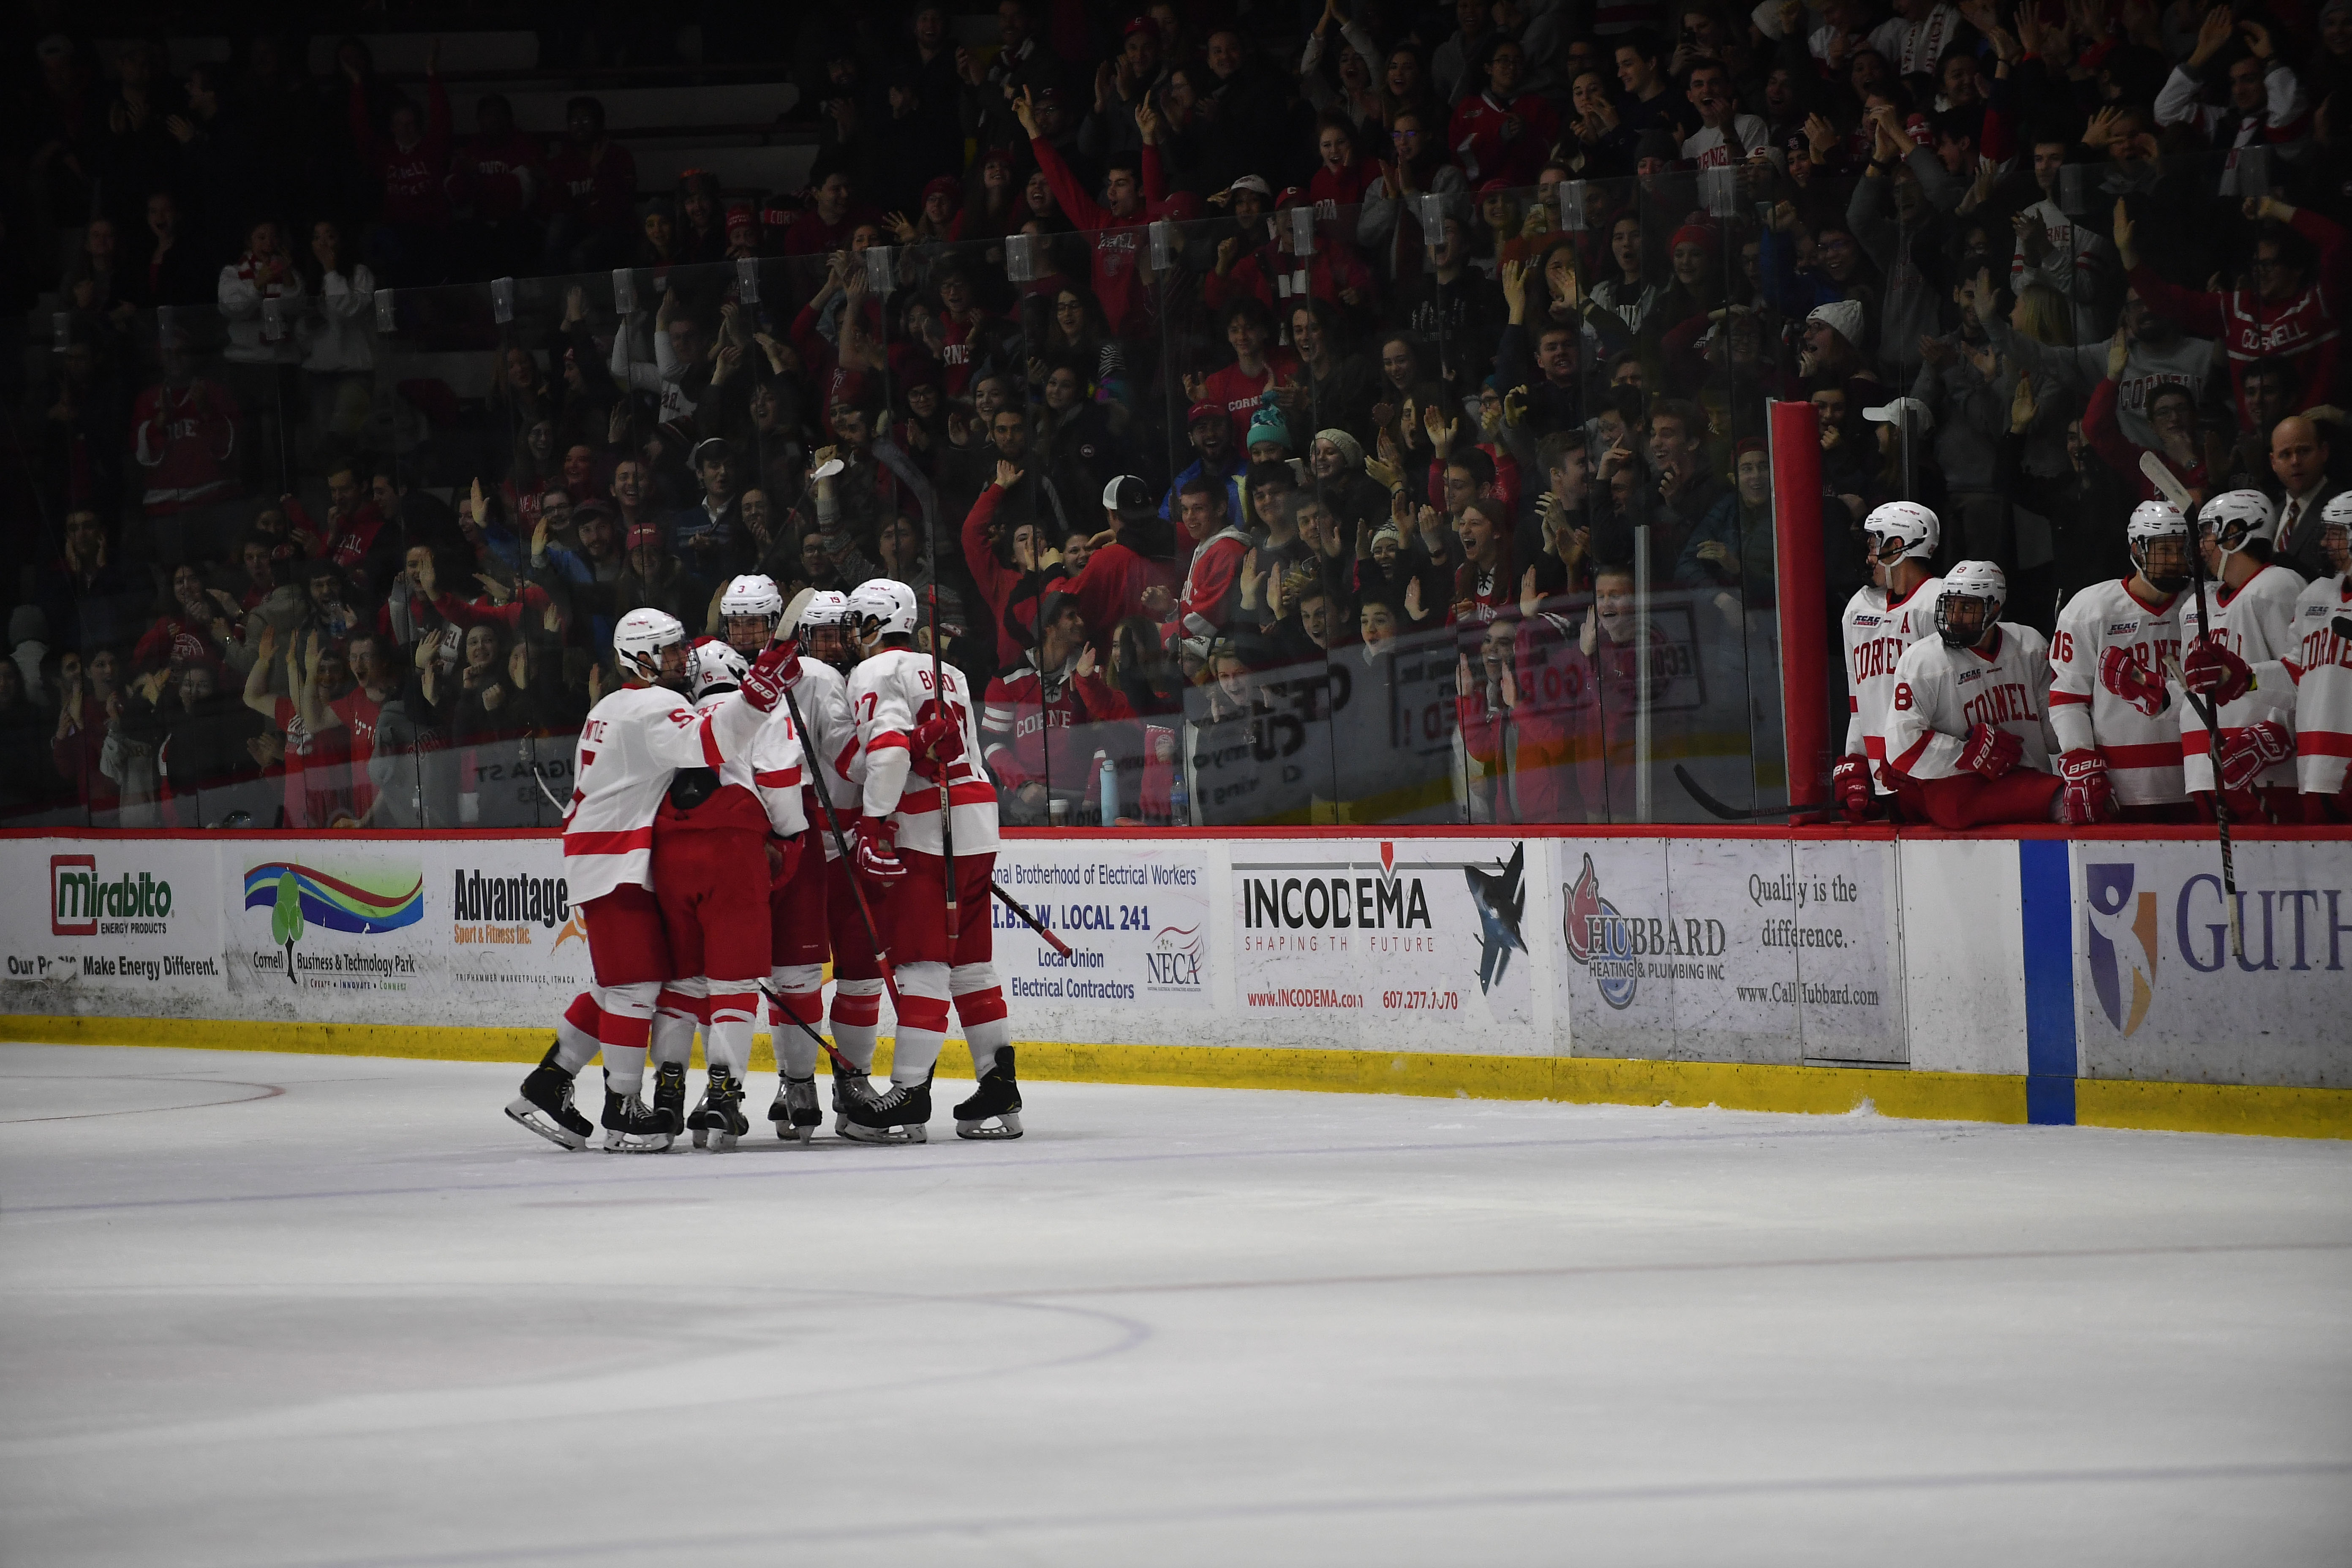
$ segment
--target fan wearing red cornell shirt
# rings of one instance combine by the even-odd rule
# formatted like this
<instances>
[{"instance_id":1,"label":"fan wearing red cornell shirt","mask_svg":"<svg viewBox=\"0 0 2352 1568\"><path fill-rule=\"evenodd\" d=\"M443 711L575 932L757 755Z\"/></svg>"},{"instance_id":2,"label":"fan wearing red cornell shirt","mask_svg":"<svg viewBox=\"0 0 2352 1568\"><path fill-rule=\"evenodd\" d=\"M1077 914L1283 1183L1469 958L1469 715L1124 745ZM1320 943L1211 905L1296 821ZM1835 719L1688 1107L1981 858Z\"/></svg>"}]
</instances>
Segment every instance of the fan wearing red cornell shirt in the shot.
<instances>
[{"instance_id":1,"label":"fan wearing red cornell shirt","mask_svg":"<svg viewBox=\"0 0 2352 1568\"><path fill-rule=\"evenodd\" d=\"M1447 138L1467 181L1474 184L1498 179L1512 187L1535 184L1559 132L1557 112L1541 94L1518 92L1526 64L1523 48L1517 41L1506 39L1494 49L1487 61L1488 87L1482 92L1466 95L1454 106Z\"/></svg>"},{"instance_id":2,"label":"fan wearing red cornell shirt","mask_svg":"<svg viewBox=\"0 0 2352 1568\"><path fill-rule=\"evenodd\" d=\"M2140 261L2133 242L2134 227L2120 197L2114 210L2114 241L2132 288L2150 310L2177 322L2194 336L2221 339L2226 351L2242 426L2254 426L2244 392L2244 378L2252 363L2267 357L2291 361L2305 387L2324 391L2335 384L2339 323L2327 281L2336 276L2346 232L2328 219L2266 195L2245 202L2246 216L2262 221L2248 285L2215 294L2197 291L2166 280Z\"/></svg>"},{"instance_id":3,"label":"fan wearing red cornell shirt","mask_svg":"<svg viewBox=\"0 0 2352 1568\"><path fill-rule=\"evenodd\" d=\"M510 1118L566 1149L584 1148L593 1128L572 1105L574 1076L601 1050L607 1068L603 1120L609 1151L641 1152L666 1150L679 1127L667 1113L646 1107L641 1097L651 1024L664 983L674 977L670 949L653 885L655 823L678 768L717 768L751 745L793 674L790 645L770 647L751 668L738 693L704 712L688 704L681 696L689 647L679 621L658 609L640 608L620 618L613 642L624 686L602 698L583 723L577 756L577 783L563 821L565 875L572 902L584 925L594 981L571 1003L557 1028L555 1042L506 1109Z\"/></svg>"},{"instance_id":4,"label":"fan wearing red cornell shirt","mask_svg":"<svg viewBox=\"0 0 2352 1568\"><path fill-rule=\"evenodd\" d=\"M918 611L913 590L891 579L873 579L850 595L849 624L863 657L850 676L848 700L865 771L854 874L886 889L878 915L894 969L899 1014L889 1091L846 1100L844 1137L873 1142L923 1142L930 1114L929 1080L947 1030L950 996L965 1031L980 1082L976 1094L955 1109L959 1137L1020 1137L1020 1109L1002 981L992 962L991 888L998 838L995 788L982 769L976 706L960 669L914 647Z\"/></svg>"}]
</instances>

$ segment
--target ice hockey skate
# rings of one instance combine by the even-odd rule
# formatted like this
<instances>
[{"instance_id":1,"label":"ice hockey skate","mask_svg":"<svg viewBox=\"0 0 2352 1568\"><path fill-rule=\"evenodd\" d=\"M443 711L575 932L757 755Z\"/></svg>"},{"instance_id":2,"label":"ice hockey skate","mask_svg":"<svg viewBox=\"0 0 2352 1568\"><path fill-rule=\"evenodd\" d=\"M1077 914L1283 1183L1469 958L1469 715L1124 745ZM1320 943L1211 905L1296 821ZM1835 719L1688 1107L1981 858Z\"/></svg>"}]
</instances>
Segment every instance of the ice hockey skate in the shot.
<instances>
[{"instance_id":1,"label":"ice hockey skate","mask_svg":"<svg viewBox=\"0 0 2352 1568\"><path fill-rule=\"evenodd\" d=\"M683 1062L660 1064L655 1068L652 1109L669 1115L673 1128L692 1125L688 1117L686 1103L686 1066ZM697 1148L704 1145L704 1134L698 1129L692 1140Z\"/></svg>"},{"instance_id":2,"label":"ice hockey skate","mask_svg":"<svg viewBox=\"0 0 2352 1568\"><path fill-rule=\"evenodd\" d=\"M870 1100L876 1097L869 1078L865 1074L843 1075L837 1066L832 1079L832 1109L835 1114L835 1130L836 1134L845 1138L849 1136L848 1105L853 1101Z\"/></svg>"},{"instance_id":3,"label":"ice hockey skate","mask_svg":"<svg viewBox=\"0 0 2352 1568\"><path fill-rule=\"evenodd\" d=\"M927 1142L927 1124L931 1114L929 1078L919 1083L895 1085L885 1093L858 1095L854 1089L847 1098L845 1119L836 1126L842 1137L853 1141L880 1143L908 1143Z\"/></svg>"},{"instance_id":4,"label":"ice hockey skate","mask_svg":"<svg viewBox=\"0 0 2352 1568\"><path fill-rule=\"evenodd\" d=\"M519 1096L504 1109L513 1121L565 1149L575 1151L585 1148L595 1128L573 1105L574 1078L557 1066L557 1047L551 1045L539 1066L523 1079Z\"/></svg>"},{"instance_id":5,"label":"ice hockey skate","mask_svg":"<svg viewBox=\"0 0 2352 1568\"><path fill-rule=\"evenodd\" d=\"M709 1075L705 1093L687 1121L697 1148L707 1147L715 1153L735 1150L742 1134L749 1131L749 1123L741 1110L742 1089L740 1080L723 1071L712 1070Z\"/></svg>"},{"instance_id":6,"label":"ice hockey skate","mask_svg":"<svg viewBox=\"0 0 2352 1568\"><path fill-rule=\"evenodd\" d=\"M1020 1115L1023 1106L1014 1071L1013 1047L1001 1047L990 1069L981 1077L975 1093L954 1109L958 1138L981 1141L1017 1139L1024 1135Z\"/></svg>"},{"instance_id":7,"label":"ice hockey skate","mask_svg":"<svg viewBox=\"0 0 2352 1568\"><path fill-rule=\"evenodd\" d=\"M767 1113L780 1140L811 1142L823 1121L813 1076L806 1079L780 1078L777 1094Z\"/></svg>"},{"instance_id":8,"label":"ice hockey skate","mask_svg":"<svg viewBox=\"0 0 2352 1568\"><path fill-rule=\"evenodd\" d=\"M668 1113L648 1108L637 1095L622 1096L611 1089L608 1082L601 1124L605 1128L604 1149L609 1152L635 1153L663 1152L671 1147L678 1124Z\"/></svg>"}]
</instances>

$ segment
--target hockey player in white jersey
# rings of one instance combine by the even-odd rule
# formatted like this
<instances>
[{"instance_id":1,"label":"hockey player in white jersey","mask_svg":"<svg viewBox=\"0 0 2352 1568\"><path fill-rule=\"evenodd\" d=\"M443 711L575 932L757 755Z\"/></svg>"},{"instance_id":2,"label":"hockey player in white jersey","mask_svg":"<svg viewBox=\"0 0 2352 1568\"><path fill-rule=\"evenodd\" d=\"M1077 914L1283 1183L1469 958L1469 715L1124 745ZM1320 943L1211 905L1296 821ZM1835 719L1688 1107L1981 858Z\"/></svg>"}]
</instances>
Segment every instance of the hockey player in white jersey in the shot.
<instances>
[{"instance_id":1,"label":"hockey player in white jersey","mask_svg":"<svg viewBox=\"0 0 2352 1568\"><path fill-rule=\"evenodd\" d=\"M803 851L802 751L787 710L779 706L744 750L718 767L677 770L655 824L654 884L677 975L661 991L651 1037L656 1109L681 1117L697 1147L730 1151L749 1127L740 1107L754 1026L761 1012L761 982L770 970L770 888L791 879ZM738 689L751 663L728 644L708 639L690 650L688 692L698 710L709 711ZM702 1027L708 1067L705 1094L690 1114L684 1110L686 1072L697 1023Z\"/></svg>"},{"instance_id":2,"label":"hockey player in white jersey","mask_svg":"<svg viewBox=\"0 0 2352 1568\"><path fill-rule=\"evenodd\" d=\"M2180 653L2179 607L2189 583L2189 529L2180 510L2164 500L2140 502L2127 521L2127 547L2136 569L2131 576L2087 586L2066 602L2051 648L2050 720L2058 740L2062 820L2074 826L2120 819L2140 822L2194 820L2183 783L2179 726L2165 673L2176 664Z\"/></svg>"},{"instance_id":3,"label":"hockey player in white jersey","mask_svg":"<svg viewBox=\"0 0 2352 1568\"><path fill-rule=\"evenodd\" d=\"M671 1118L643 1104L642 1094L650 1027L661 988L673 975L669 947L652 883L654 822L677 768L717 767L749 746L783 693L779 679L789 673L789 648L765 650L734 697L700 712L681 698L689 647L677 618L647 607L627 613L614 628L614 646L624 685L601 700L583 723L577 755L576 785L562 824L566 879L585 927L594 982L566 1010L551 1049L506 1110L511 1118L567 1149L584 1148L593 1128L572 1106L574 1076L602 1050L607 1086L602 1119L608 1151L649 1152L667 1148L679 1127Z\"/></svg>"},{"instance_id":4,"label":"hockey player in white jersey","mask_svg":"<svg viewBox=\"0 0 2352 1568\"><path fill-rule=\"evenodd\" d=\"M2295 649L2291 657L2296 686L2296 771L2305 824L2352 822L2352 491L2330 500L2323 511L2319 550L2334 574L2308 584L2298 600L2294 620Z\"/></svg>"},{"instance_id":5,"label":"hockey player in white jersey","mask_svg":"<svg viewBox=\"0 0 2352 1568\"><path fill-rule=\"evenodd\" d=\"M2309 583L2301 591L2292 615L2289 651L2284 658L2248 665L2242 675L2247 692L2277 694L2292 687L2294 762L2300 821L2312 826L2352 819L2352 576L2347 576L2347 530L2352 530L2352 492L2330 500L2321 514L2320 552L2334 574ZM2215 655L2210 661L2225 672L2218 691L2235 695L2239 690L2239 660L2233 652ZM2266 759L2276 748L2277 737L2257 735L2262 743L2250 760L2241 752L2237 760L2240 769ZM2233 757L2225 752L2224 773L2229 775Z\"/></svg>"},{"instance_id":6,"label":"hockey player in white jersey","mask_svg":"<svg viewBox=\"0 0 2352 1568\"><path fill-rule=\"evenodd\" d=\"M825 592L808 595L791 630L803 654L790 704L809 730L798 737L803 756L801 811L809 829L793 877L770 890L770 1019L779 1063L779 1083L767 1114L779 1138L808 1142L824 1121L814 1077L820 1047L806 1030L824 1024L823 983L829 958L836 983L830 1033L835 1049L855 1067L869 1070L876 1047L882 982L872 939L865 933L847 887L848 863L827 826L826 804L844 832L856 820L858 791L849 773L857 749L845 697L845 594ZM763 646L781 629L787 607L771 578L738 576L721 595L721 616L730 644L739 651ZM854 1087L836 1078L836 1099Z\"/></svg>"},{"instance_id":7,"label":"hockey player in white jersey","mask_svg":"<svg viewBox=\"0 0 2352 1568\"><path fill-rule=\"evenodd\" d=\"M845 1136L870 1142L922 1142L930 1112L929 1082L947 1028L951 996L971 1048L980 1088L955 1110L960 1136L1018 1137L1021 1110L1002 984L993 963L990 893L998 834L994 787L981 769L977 707L960 670L914 648L918 605L911 589L889 579L862 584L850 596L851 626L864 657L851 673L847 695L865 766L856 854L857 873L886 887L884 915L900 1007L889 1090L871 1100L849 1101ZM954 898L950 900L942 806L952 836Z\"/></svg>"},{"instance_id":8,"label":"hockey player in white jersey","mask_svg":"<svg viewBox=\"0 0 2352 1568\"><path fill-rule=\"evenodd\" d=\"M2051 672L2046 643L2034 629L1999 619L2006 596L2005 576L1990 562L1960 562L1945 578L1933 613L1937 636L1915 643L1897 663L1887 740L1890 764L1906 816L1948 829L2051 820L2061 781L2050 771L2053 739L2046 714Z\"/></svg>"},{"instance_id":9,"label":"hockey player in white jersey","mask_svg":"<svg viewBox=\"0 0 2352 1568\"><path fill-rule=\"evenodd\" d=\"M2181 685L2215 704L2222 780L2232 821L2287 820L2300 815L2294 794L2294 686L2275 670L2268 681L2256 682L2253 670L2292 656L2296 605L2305 584L2301 574L2272 561L2277 515L2268 497L2244 489L2214 497L2200 510L2200 542L2210 575L2202 603L2193 592L2183 603ZM2214 784L2213 749L2199 703L2182 701L2179 705L2185 781L2202 815L2211 817Z\"/></svg>"},{"instance_id":10,"label":"hockey player in white jersey","mask_svg":"<svg viewBox=\"0 0 2352 1568\"><path fill-rule=\"evenodd\" d=\"M1871 558L1871 584L1856 591L1841 617L1850 692L1850 719L1844 752L1832 769L1832 793L1850 821L1865 821L1874 812L1874 795L1890 795L1893 787L1881 771L1887 759L1886 734L1896 666L1906 649L1930 633L1940 584L1928 564L1937 549L1940 526L1934 511L1910 501L1884 503L1870 513L1864 525Z\"/></svg>"}]
</instances>

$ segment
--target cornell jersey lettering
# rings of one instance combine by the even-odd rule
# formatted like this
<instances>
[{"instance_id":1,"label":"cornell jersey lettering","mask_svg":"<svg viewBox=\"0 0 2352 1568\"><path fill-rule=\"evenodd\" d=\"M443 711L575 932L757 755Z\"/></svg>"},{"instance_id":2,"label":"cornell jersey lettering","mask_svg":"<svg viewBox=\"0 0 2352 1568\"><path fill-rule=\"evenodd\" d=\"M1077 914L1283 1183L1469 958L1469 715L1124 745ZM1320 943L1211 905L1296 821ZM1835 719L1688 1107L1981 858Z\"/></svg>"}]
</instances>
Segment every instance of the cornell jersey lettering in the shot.
<instances>
[{"instance_id":1,"label":"cornell jersey lettering","mask_svg":"<svg viewBox=\"0 0 2352 1568\"><path fill-rule=\"evenodd\" d=\"M1899 600L1889 602L1885 591L1866 585L1853 595L1842 618L1850 688L1850 721L1844 752L1867 755L1874 764L1887 761L1886 737L1897 664L1914 642L1933 631L1934 605L1942 590L1942 579L1930 577ZM1874 766L1874 787L1881 794L1887 793L1884 784L1876 782Z\"/></svg>"},{"instance_id":2,"label":"cornell jersey lettering","mask_svg":"<svg viewBox=\"0 0 2352 1568\"><path fill-rule=\"evenodd\" d=\"M1999 624L1999 644L1990 657L1975 649L1953 649L1933 637L1913 644L1897 665L1888 737L1889 766L1916 781L1924 782L1957 775L1966 734L1978 723L2016 734L2023 746L2019 767L2051 772L2051 741L2045 711L2050 678L2049 649L2037 631L2011 623Z\"/></svg>"},{"instance_id":3,"label":"cornell jersey lettering","mask_svg":"<svg viewBox=\"0 0 2352 1568\"><path fill-rule=\"evenodd\" d=\"M2352 575L2341 574L2310 583L2299 597L2294 623L2297 639L2294 659L2284 667L2294 684L2296 786L2305 794L2334 795L2344 788L2348 765L2352 765L2352 638L2344 634L2352 625Z\"/></svg>"},{"instance_id":4,"label":"cornell jersey lettering","mask_svg":"<svg viewBox=\"0 0 2352 1568\"><path fill-rule=\"evenodd\" d=\"M2062 611L2051 648L2053 677L2049 717L2062 752L2096 748L2104 758L2117 802L2129 805L2177 803L2186 798L2179 743L2179 716L2171 705L2154 716L2105 689L2102 677L2107 649L2119 647L2144 668L2158 678L2181 657L2180 594L2156 606L2139 600L2128 578L2095 584L2073 596Z\"/></svg>"}]
</instances>

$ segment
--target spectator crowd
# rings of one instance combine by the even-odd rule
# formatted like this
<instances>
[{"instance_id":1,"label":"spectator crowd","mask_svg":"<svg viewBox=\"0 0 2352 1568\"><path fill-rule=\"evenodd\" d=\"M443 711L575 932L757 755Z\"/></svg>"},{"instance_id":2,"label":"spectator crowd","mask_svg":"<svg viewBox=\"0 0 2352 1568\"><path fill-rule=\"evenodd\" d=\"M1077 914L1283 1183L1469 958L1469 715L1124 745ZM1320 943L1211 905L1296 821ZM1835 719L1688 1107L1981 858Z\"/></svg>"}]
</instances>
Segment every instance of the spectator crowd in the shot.
<instances>
[{"instance_id":1,"label":"spectator crowd","mask_svg":"<svg viewBox=\"0 0 2352 1568\"><path fill-rule=\"evenodd\" d=\"M1753 8L1594 0L1328 0L1313 6L1005 0L985 19L925 5L807 9L777 55L808 176L792 188L732 188L702 170L652 190L593 90L572 98L561 135L524 134L501 92L382 72L354 37L314 76L307 40L260 31L175 78L164 43L19 29L0 205L0 312L25 326L7 360L10 656L0 664L0 805L12 820L305 826L552 823L580 719L610 684L613 623L642 605L709 630L733 576L763 573L793 595L897 577L985 701L986 758L1012 822L1604 821L1689 812L1645 770L1683 756L1740 804L1768 799L1779 744L1771 401L1809 401L1819 418L1821 537L1803 561L1835 610L1866 579L1860 521L1890 499L1937 510L1948 556L1999 563L2014 619L2048 631L2069 595L2128 572L2123 530L2152 452L2198 497L2251 486L2277 500L2279 561L2319 576L2318 514L2352 472L2337 350L2352 158L2352 1L1768 0Z\"/></svg>"}]
</instances>

